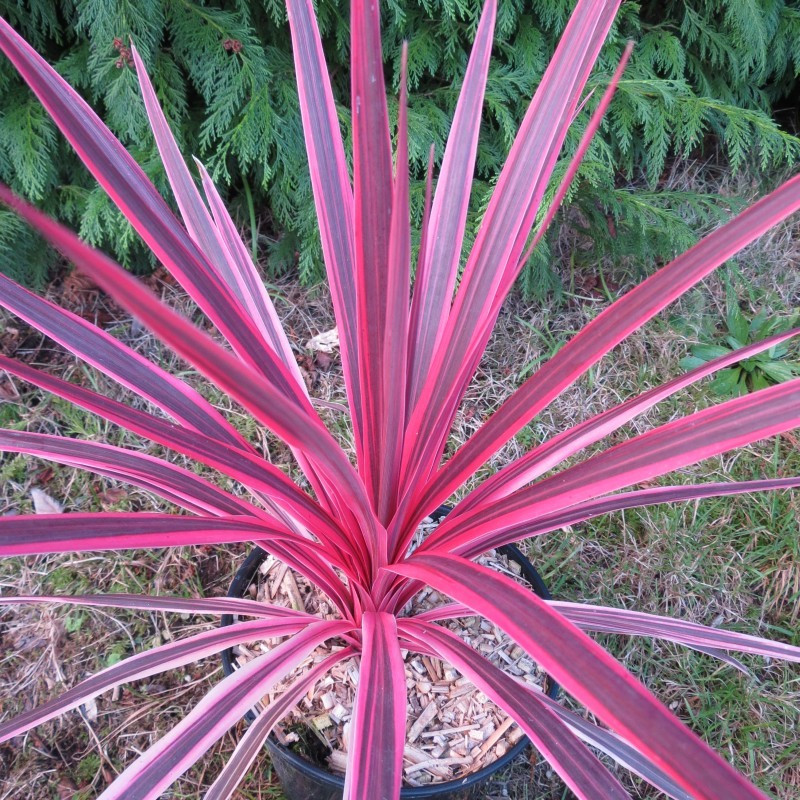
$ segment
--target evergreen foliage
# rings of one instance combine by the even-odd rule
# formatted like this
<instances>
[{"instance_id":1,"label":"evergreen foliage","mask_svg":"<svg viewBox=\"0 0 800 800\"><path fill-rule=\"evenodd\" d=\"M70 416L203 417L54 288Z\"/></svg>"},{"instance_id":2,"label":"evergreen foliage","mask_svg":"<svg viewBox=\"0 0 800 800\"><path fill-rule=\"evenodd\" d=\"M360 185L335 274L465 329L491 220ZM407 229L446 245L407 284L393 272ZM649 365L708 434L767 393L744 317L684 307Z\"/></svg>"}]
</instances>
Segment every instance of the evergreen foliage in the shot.
<instances>
[{"instance_id":1,"label":"evergreen foliage","mask_svg":"<svg viewBox=\"0 0 800 800\"><path fill-rule=\"evenodd\" d=\"M570 134L561 171L628 38L637 41L633 59L605 122L571 190L568 204L521 278L525 289L538 294L558 286L550 265L560 236L578 236L585 241L576 258L595 263L605 255L632 256L642 266L682 250L702 227L727 212L715 196L658 188L671 160L712 146L735 170L751 164L765 170L799 158L800 142L772 120L772 109L797 88L800 71L800 9L786 0L656 0L624 4L589 87L595 89ZM260 218L280 240L271 243L267 266L275 275L297 260L302 279L315 280L323 276L283 0L239 0L222 6L195 0L0 0L0 12L79 89L162 189L164 182L126 48L130 37L137 43L184 153L200 157L226 192L243 227ZM56 216L76 226L88 241L107 250L128 267L139 271L150 266L142 246L99 188L94 187L39 105L3 59L0 70L0 179ZM417 214L421 213L424 171L431 142L439 161L479 13L480 0L383 0L385 58L393 65L390 83L396 90L401 40L409 40L410 110L410 152L416 177L411 196ZM476 177L472 229L520 120L567 19L573 0L501 0ZM0 269L30 284L42 283L48 266L45 251L10 214L0 214ZM320 0L318 10L344 129L348 130L348 2Z\"/></svg>"}]
</instances>

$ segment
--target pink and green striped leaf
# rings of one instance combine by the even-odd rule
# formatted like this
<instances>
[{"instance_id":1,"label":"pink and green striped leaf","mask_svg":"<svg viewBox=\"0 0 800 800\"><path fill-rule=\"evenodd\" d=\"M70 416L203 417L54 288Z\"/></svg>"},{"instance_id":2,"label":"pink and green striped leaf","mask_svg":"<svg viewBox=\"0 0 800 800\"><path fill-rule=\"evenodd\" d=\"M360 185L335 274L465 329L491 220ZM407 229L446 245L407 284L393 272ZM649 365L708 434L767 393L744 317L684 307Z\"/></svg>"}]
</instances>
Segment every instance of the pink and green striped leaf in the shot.
<instances>
[{"instance_id":1,"label":"pink and green striped leaf","mask_svg":"<svg viewBox=\"0 0 800 800\"><path fill-rule=\"evenodd\" d=\"M381 494L395 487L381 486L384 449L397 444L385 440L383 426L388 398L385 394L384 375L384 359L392 346L397 347L399 341L390 342L390 318L395 325L400 323L402 308L408 313L408 285L403 286L399 275L390 276L391 269L400 269L401 265L388 263L392 222L393 189L391 148L380 36L379 3L353 0L350 9L351 41L351 101L353 125L355 279L357 303L358 340L358 365L362 395L360 442L356 442L359 470L375 508L379 506ZM401 209L395 216L397 231L395 246L401 247L400 226L407 209ZM398 151L398 167L402 157Z\"/></svg>"},{"instance_id":2,"label":"pink and green striped leaf","mask_svg":"<svg viewBox=\"0 0 800 800\"><path fill-rule=\"evenodd\" d=\"M307 528L312 529L321 540L345 545L346 541L336 522L290 480L283 472L249 450L239 450L209 437L202 432L176 425L140 410L130 407L15 360L0 355L0 368L135 433L208 465L268 498L277 501Z\"/></svg>"},{"instance_id":3,"label":"pink and green striped leaf","mask_svg":"<svg viewBox=\"0 0 800 800\"><path fill-rule=\"evenodd\" d=\"M222 490L188 470L147 454L102 443L46 434L0 429L0 452L23 453L55 462L89 470L97 474L124 481L146 489L196 514L263 516L263 512L252 505Z\"/></svg>"},{"instance_id":4,"label":"pink and green striped leaf","mask_svg":"<svg viewBox=\"0 0 800 800\"><path fill-rule=\"evenodd\" d=\"M368 541L374 546L378 538L377 525L363 487L346 456L313 411L310 415L298 414L297 404L288 398L269 381L243 364L185 319L163 304L132 276L101 253L85 245L67 229L36 210L2 187L0 197L115 299L118 303L140 319L160 338L211 380L250 411L258 420L289 444L303 452L338 489L358 517Z\"/></svg>"},{"instance_id":5,"label":"pink and green striped leaf","mask_svg":"<svg viewBox=\"0 0 800 800\"><path fill-rule=\"evenodd\" d=\"M532 691L499 669L454 634L435 625L402 620L401 630L424 643L442 659L451 664L518 723L529 737L535 748L540 752L578 798L585 800L625 800L631 797L621 784L541 699L541 695Z\"/></svg>"},{"instance_id":6,"label":"pink and green striped leaf","mask_svg":"<svg viewBox=\"0 0 800 800\"><path fill-rule=\"evenodd\" d=\"M279 359L290 374L296 384L294 394L308 396L308 391L274 307L248 253L236 231L233 223L205 169L198 162L205 190L214 214L213 219L203 202L178 148L137 51L132 46L132 52L149 120L171 185L189 233L217 273L231 288L240 304L242 312L252 322L260 340L261 351L251 354L259 364L269 363ZM310 466L304 463L301 454L296 454L322 501L328 500L325 492Z\"/></svg>"},{"instance_id":7,"label":"pink and green striped leaf","mask_svg":"<svg viewBox=\"0 0 800 800\"><path fill-rule=\"evenodd\" d=\"M732 651L800 663L800 648L781 642L714 627L705 626L694 622L624 609L558 601L551 601L551 605L581 629L594 632L611 633L663 639L686 645L693 648Z\"/></svg>"},{"instance_id":8,"label":"pink and green striped leaf","mask_svg":"<svg viewBox=\"0 0 800 800\"><path fill-rule=\"evenodd\" d=\"M790 180L719 229L619 299L585 327L521 386L442 468L423 490L418 492L414 503L415 509L401 520L406 530L446 499L493 453L580 376L621 341L733 255L771 228L800 209L800 175Z\"/></svg>"},{"instance_id":9,"label":"pink and green striped leaf","mask_svg":"<svg viewBox=\"0 0 800 800\"><path fill-rule=\"evenodd\" d=\"M396 617L382 612L366 612L362 618L362 647L358 683L351 722L351 742L349 750L344 795L345 800L397 800L400 795L403 752L406 740L406 710L407 700L404 665L399 646Z\"/></svg>"},{"instance_id":10,"label":"pink and green striped leaf","mask_svg":"<svg viewBox=\"0 0 800 800\"><path fill-rule=\"evenodd\" d=\"M751 481L694 484L671 486L625 492L574 505L567 509L537 518L534 522L528 521L509 527L496 537L492 537L490 547L494 547L581 523L592 518L617 511L668 503L676 503L739 494L795 488L800 486L800 476L780 478ZM470 557L478 556L485 549L482 543L475 543L465 549L463 555Z\"/></svg>"},{"instance_id":11,"label":"pink and green striped leaf","mask_svg":"<svg viewBox=\"0 0 800 800\"><path fill-rule=\"evenodd\" d=\"M225 615L234 615L264 617L283 617L310 621L315 618L305 612L248 599L227 597L211 598L196 598L131 594L127 593L111 593L109 594L77 595L48 595L0 596L0 605L38 605L47 604L76 605L92 607L108 607L169 612L184 614Z\"/></svg>"},{"instance_id":12,"label":"pink and green striped leaf","mask_svg":"<svg viewBox=\"0 0 800 800\"><path fill-rule=\"evenodd\" d=\"M668 640L694 648L733 651L796 662L800 661L800 648L789 644L715 627L711 627L686 620L616 608L552 600L548 600L549 605L584 631L630 635ZM462 604L455 603L445 605L413 617L421 622L431 622L473 615L474 611Z\"/></svg>"},{"instance_id":13,"label":"pink and green striped leaf","mask_svg":"<svg viewBox=\"0 0 800 800\"><path fill-rule=\"evenodd\" d=\"M428 245L430 220L433 194L433 174L435 151L435 144L430 145L426 177L424 202L420 230L420 235L416 269L414 277L414 295L410 303L409 338L407 344L407 362L406 366L407 382L407 393L405 409L406 413L406 426L413 406L416 401L412 396L412 385L414 381L414 364L417 347L419 323L419 310L415 311L415 303L417 310L422 300L415 295L421 291L421 286L429 280L426 276L427 271L432 268L425 258Z\"/></svg>"},{"instance_id":14,"label":"pink and green striped leaf","mask_svg":"<svg viewBox=\"0 0 800 800\"><path fill-rule=\"evenodd\" d=\"M145 109L157 148L186 230L215 272L237 295L240 305L240 309L244 309L244 299L240 293L231 269L229 255L215 235L215 226L181 154L159 102L137 48L132 42L130 48Z\"/></svg>"},{"instance_id":15,"label":"pink and green striped leaf","mask_svg":"<svg viewBox=\"0 0 800 800\"><path fill-rule=\"evenodd\" d=\"M379 408L376 427L378 435L375 457L370 459L376 470L375 486L377 493L373 500L379 520L386 525L396 510L405 420L406 386L406 369L409 311L410 261L409 170L407 105L407 45L404 43L401 56L401 88L398 112L396 164L385 281L387 298L386 303L385 328L382 334L382 351L379 355L376 372L380 374Z\"/></svg>"},{"instance_id":16,"label":"pink and green striped leaf","mask_svg":"<svg viewBox=\"0 0 800 800\"><path fill-rule=\"evenodd\" d=\"M274 306L247 250L237 232L234 224L215 187L203 165L197 162L202 178L203 186L214 216L215 234L220 240L220 245L226 252L231 263L231 270L250 315L268 346L272 348L294 378L301 390L308 396L308 390ZM312 467L300 452L293 450L294 455L309 480L321 503L330 511L328 493Z\"/></svg>"},{"instance_id":17,"label":"pink and green striped leaf","mask_svg":"<svg viewBox=\"0 0 800 800\"><path fill-rule=\"evenodd\" d=\"M520 260L516 269L508 271L504 277L501 290L498 294L498 303L506 295L517 276L550 225L564 200L597 131L613 98L633 50L634 43L630 40L624 50L617 67L596 108L592 113L586 128L561 180L551 203L527 250ZM576 117L580 112L582 104L576 112Z\"/></svg>"},{"instance_id":18,"label":"pink and green striped leaf","mask_svg":"<svg viewBox=\"0 0 800 800\"><path fill-rule=\"evenodd\" d=\"M427 480L440 458L458 402L470 378L474 352L482 344L478 339L483 333L504 273L509 268L515 268L531 229L581 94L618 7L618 0L579 0L526 114L499 178L469 257L443 334L408 426L404 456L404 489L409 490L420 480Z\"/></svg>"},{"instance_id":19,"label":"pink and green striped leaf","mask_svg":"<svg viewBox=\"0 0 800 800\"><path fill-rule=\"evenodd\" d=\"M129 657L86 679L58 697L0 724L0 742L5 741L85 702L89 699L116 686L186 665L215 654L234 645L261 639L295 634L308 628L309 620L281 617L273 620L261 620L245 622L219 628L166 644Z\"/></svg>"},{"instance_id":20,"label":"pink and green striped leaf","mask_svg":"<svg viewBox=\"0 0 800 800\"><path fill-rule=\"evenodd\" d=\"M451 523L446 519L433 534L425 545L440 548L447 542L447 549L481 548L498 533L521 522L541 522L540 517L634 484L646 481L713 456L800 426L800 378L694 413L628 440L579 464L494 502L476 508Z\"/></svg>"},{"instance_id":21,"label":"pink and green striped leaf","mask_svg":"<svg viewBox=\"0 0 800 800\"><path fill-rule=\"evenodd\" d=\"M637 775L674 800L692 800L693 795L679 786L661 770L635 748L619 736L590 722L582 717L566 709L543 693L540 697L541 702L562 719L581 740L609 756L619 764Z\"/></svg>"},{"instance_id":22,"label":"pink and green striped leaf","mask_svg":"<svg viewBox=\"0 0 800 800\"><path fill-rule=\"evenodd\" d=\"M510 579L459 557L422 554L390 568L399 574L420 580L467 606L499 627L529 653L531 657L569 693L650 759L672 779L701 800L743 800L747 798L763 798L762 794L698 738L662 705L618 662L590 638L545 602Z\"/></svg>"},{"instance_id":23,"label":"pink and green striped leaf","mask_svg":"<svg viewBox=\"0 0 800 800\"><path fill-rule=\"evenodd\" d=\"M76 315L55 305L23 288L4 275L0 274L0 304L66 348L86 362L149 401L193 431L201 431L208 437L242 449L251 449L242 438L202 396L177 378L144 358L105 332ZM4 359L4 369L9 360Z\"/></svg>"},{"instance_id":24,"label":"pink and green striped leaf","mask_svg":"<svg viewBox=\"0 0 800 800\"><path fill-rule=\"evenodd\" d=\"M474 40L467 69L459 95L443 158L435 196L425 228L425 238L420 244L420 266L417 271L409 330L409 382L408 401L411 408L417 403L436 348L442 337L450 309L460 261L478 143L486 81L491 53L497 8L497 0L488 0L484 7Z\"/></svg>"},{"instance_id":25,"label":"pink and green striped leaf","mask_svg":"<svg viewBox=\"0 0 800 800\"><path fill-rule=\"evenodd\" d=\"M231 220L206 172L202 170L203 184L214 214L212 218L199 192L182 156L165 117L137 49L132 45L131 50L148 118L173 192L188 232L209 263L235 294L242 313L248 317L258 332L263 346L261 352L252 354L257 357L271 359L278 356L290 371L302 392L308 394L287 339L268 294Z\"/></svg>"},{"instance_id":26,"label":"pink and green striped leaf","mask_svg":"<svg viewBox=\"0 0 800 800\"><path fill-rule=\"evenodd\" d=\"M253 763L262 752L264 743L275 725L285 717L315 683L336 664L354 654L353 648L345 648L327 657L296 680L268 706L260 711L241 739L220 773L204 796L204 800L229 800Z\"/></svg>"},{"instance_id":27,"label":"pink and green striped leaf","mask_svg":"<svg viewBox=\"0 0 800 800\"><path fill-rule=\"evenodd\" d=\"M340 548L346 555L353 546L335 522L279 470L267 462L248 453L235 451L196 432L188 431L151 415L131 408L13 360L0 356L0 367L103 417L216 468L261 493L283 528L301 535L291 516L286 513L287 507L328 548L330 560L350 576L355 577L350 567L354 554L339 556ZM147 461L135 460L140 469L121 473L116 448L109 451L107 446L50 436L43 444L43 435L9 432L5 438L0 430L0 449L10 450L12 445L22 452L52 459L145 486L187 508L192 508L183 497L175 495L171 484L145 482L145 466L157 474L165 462L159 462L155 471ZM342 609L350 606L343 586L327 563L306 549L299 560L296 553L273 540L269 549L318 586ZM267 512L212 487L222 497L215 507L206 509L214 513L243 514L264 518ZM24 449L20 446L20 437L29 442ZM176 469L166 463L167 474ZM232 501L238 505L229 507L224 503ZM190 484L197 477L189 473ZM176 477L181 480L183 474L178 470ZM275 503L273 498L279 498L282 505ZM75 458L76 451L82 455L80 459ZM124 458L129 451L120 451ZM191 509L202 513L204 508Z\"/></svg>"},{"instance_id":28,"label":"pink and green striped leaf","mask_svg":"<svg viewBox=\"0 0 800 800\"><path fill-rule=\"evenodd\" d=\"M577 452L607 436L638 415L681 390L712 374L733 364L738 363L800 334L800 328L795 329L767 338L714 359L672 380L605 411L571 428L532 450L488 479L453 510L453 517L459 516L468 510L508 495L556 466Z\"/></svg>"},{"instance_id":29,"label":"pink and green striped leaf","mask_svg":"<svg viewBox=\"0 0 800 800\"><path fill-rule=\"evenodd\" d=\"M154 800L209 749L248 710L254 706L280 681L297 667L315 647L327 640L346 632L351 626L347 623L319 622L308 626L268 653L252 660L216 685L181 722L136 760L99 796L99 800Z\"/></svg>"},{"instance_id":30,"label":"pink and green striped leaf","mask_svg":"<svg viewBox=\"0 0 800 800\"><path fill-rule=\"evenodd\" d=\"M526 521L510 527L488 539L484 539L455 552L465 557L474 558L487 550L584 522L595 517L621 510L667 503L674 503L740 494L790 489L800 486L800 476L779 478L750 481L694 484L661 487L653 489L631 491L577 504L565 510L542 516L533 521ZM404 587L396 587L380 606L384 609L391 608L398 613L420 588L412 582ZM424 542L420 550L425 550L429 545Z\"/></svg>"},{"instance_id":31,"label":"pink and green striped leaf","mask_svg":"<svg viewBox=\"0 0 800 800\"><path fill-rule=\"evenodd\" d=\"M289 396L295 396L302 408L306 398L293 381L286 382L284 373L274 369L270 359L257 358L262 353L257 332L229 287L217 274L202 252L178 221L136 162L78 93L4 21L0 18L0 47L41 102L89 170L161 262L181 284L217 327L243 362L268 376Z\"/></svg>"},{"instance_id":32,"label":"pink and green striped leaf","mask_svg":"<svg viewBox=\"0 0 800 800\"><path fill-rule=\"evenodd\" d=\"M332 296L337 325L340 335L343 368L356 442L361 442L363 400L359 374L359 337L357 319L358 304L355 277L354 202L338 117L313 6L311 0L287 0L287 5L301 113L315 204L328 280Z\"/></svg>"},{"instance_id":33,"label":"pink and green striped leaf","mask_svg":"<svg viewBox=\"0 0 800 800\"><path fill-rule=\"evenodd\" d=\"M552 699L535 687L522 686L526 691L536 695L535 702L543 705L555 714L579 739L609 756L620 765L634 773L674 800L692 800L692 795L680 787L661 770L625 740L608 730L600 727L563 707L558 701ZM412 620L401 620L400 624L410 642L428 654L436 656L436 651L420 638L414 638L407 627L414 624ZM493 666L489 663L483 664L479 662L475 665L482 668ZM459 664L457 654L450 663ZM438 632L447 633L444 629L434 628Z\"/></svg>"},{"instance_id":34,"label":"pink and green striped leaf","mask_svg":"<svg viewBox=\"0 0 800 800\"><path fill-rule=\"evenodd\" d=\"M251 541L269 541L273 539L291 543L295 546L312 551L319 550L319 545L278 528L265 520L257 521L250 517L203 517L135 512L129 513L100 513L42 514L0 517L0 556L10 556L79 551L169 547Z\"/></svg>"},{"instance_id":35,"label":"pink and green striped leaf","mask_svg":"<svg viewBox=\"0 0 800 800\"><path fill-rule=\"evenodd\" d=\"M265 339L282 360L294 377L301 389L307 393L306 387L290 344L274 305L253 261L240 237L233 221L205 167L199 161L195 161L201 174L202 185L212 213L217 235L231 262L231 270L245 305L249 311L251 317Z\"/></svg>"}]
</instances>

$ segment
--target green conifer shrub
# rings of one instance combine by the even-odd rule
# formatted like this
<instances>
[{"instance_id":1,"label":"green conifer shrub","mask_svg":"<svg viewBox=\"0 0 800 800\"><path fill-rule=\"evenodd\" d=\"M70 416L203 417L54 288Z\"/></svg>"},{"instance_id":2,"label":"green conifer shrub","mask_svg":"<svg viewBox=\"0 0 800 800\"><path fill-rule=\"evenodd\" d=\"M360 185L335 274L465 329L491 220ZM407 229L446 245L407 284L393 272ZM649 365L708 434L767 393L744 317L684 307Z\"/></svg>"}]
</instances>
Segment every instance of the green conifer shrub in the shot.
<instances>
[{"instance_id":1,"label":"green conifer shrub","mask_svg":"<svg viewBox=\"0 0 800 800\"><path fill-rule=\"evenodd\" d=\"M595 264L603 255L632 256L642 266L685 248L703 226L730 211L715 196L658 186L675 156L720 155L734 171L748 164L767 169L798 159L800 142L773 120L773 111L797 88L800 71L800 8L784 0L654 0L624 3L590 87L601 90L629 37L637 42L635 53L606 121L580 171L558 225L539 246L522 278L523 289L539 294L557 285L551 266L555 241L566 233L590 243L576 257ZM267 266L275 275L297 260L302 280L321 278L321 258L305 156L283 0L241 0L226 4L189 0L0 0L0 12L91 102L159 186L165 183L132 73L127 45L132 36L143 56L182 150L196 155L229 190L229 202L243 227L260 229L272 239ZM138 272L151 266L135 235L57 135L49 118L4 60L0 65L0 179ZM389 81L396 89L401 40L409 40L410 106L410 149L413 171L412 204L420 215L430 144L439 160L478 17L478 0L384 0L384 56L393 66ZM476 179L475 222L521 118L571 10L573 0L505 0L500 3L494 61L488 84ZM41 284L47 273L47 252L11 214L0 211L0 269L29 284ZM343 128L348 132L348 4L343 0L319 0L318 10ZM595 90L572 130L564 155L565 163L600 92Z\"/></svg>"}]
</instances>

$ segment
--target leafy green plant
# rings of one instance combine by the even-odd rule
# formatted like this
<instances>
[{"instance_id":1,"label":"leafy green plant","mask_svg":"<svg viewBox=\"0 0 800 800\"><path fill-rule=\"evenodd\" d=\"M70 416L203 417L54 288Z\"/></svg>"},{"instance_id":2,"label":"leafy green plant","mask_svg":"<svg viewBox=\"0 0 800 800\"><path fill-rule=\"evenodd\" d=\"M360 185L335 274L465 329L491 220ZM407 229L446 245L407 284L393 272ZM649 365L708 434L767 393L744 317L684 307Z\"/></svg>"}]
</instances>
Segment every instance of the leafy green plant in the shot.
<instances>
[{"instance_id":1,"label":"leafy green plant","mask_svg":"<svg viewBox=\"0 0 800 800\"><path fill-rule=\"evenodd\" d=\"M681 359L680 366L687 370L692 370L718 358L728 357L735 351L787 331L796 326L800 318L782 319L773 316L764 308L749 320L742 312L732 285L727 282L725 330L714 340L692 346L691 355ZM719 372L709 386L710 390L720 396L739 396L790 380L800 375L800 362L788 358L790 351L790 342L782 342L742 360Z\"/></svg>"},{"instance_id":2,"label":"leafy green plant","mask_svg":"<svg viewBox=\"0 0 800 800\"><path fill-rule=\"evenodd\" d=\"M729 649L800 662L800 647L626 609L544 600L473 559L488 550L622 509L800 486L800 477L635 488L683 467L800 426L800 378L684 416L564 468L564 463L674 393L800 333L795 329L743 347L555 435L490 477L460 501L433 532L416 542L420 523L548 405L629 335L771 227L800 210L800 175L785 183L617 300L555 351L443 465L450 428L509 290L569 190L623 73L631 48L626 47L549 205L545 199L559 156L620 3L616 0L579 0L516 135L465 262L460 271L494 29L502 21L495 0L488 0L478 27L435 187L430 171L413 296L406 80L401 80L394 154L383 73L378 5L356 0L351 5L353 183L311 0L289 0L292 42L306 145L321 239L337 319L356 465L318 416L271 300L207 170L197 161L202 194L187 167L138 51L125 47L135 68L147 113L184 224L173 215L135 160L60 75L6 21L0 21L0 46L121 212L215 326L226 347L163 302L118 264L3 186L0 197L124 308L292 450L311 490L300 489L191 387L93 325L0 276L0 303L173 418L119 402L2 355L0 368L241 483L251 494L236 495L169 461L94 441L16 430L0 430L0 449L78 466L146 488L184 509L182 513L78 513L0 516L0 556L248 542L260 544L326 595L334 614L325 616L247 599L136 595L0 596L0 605L56 603L255 618L159 645L113 664L52 700L0 723L0 741L16 736L110 688L215 654L235 644L270 639L284 640L221 680L171 731L132 762L101 794L102 800L155 800L252 707L272 693L210 789L206 800L230 798L276 724L329 669L344 658L356 659L359 677L351 719L345 799L400 798L408 707L403 649L448 662L515 720L576 796L592 800L629 797L620 780L582 742L592 744L671 797L742 800L764 796L665 707L586 631L663 638L726 659ZM477 615L500 628L609 729L588 721L501 670L439 621ZM448 599L428 612L409 613L407 603L427 584ZM318 661L311 656L326 641L338 645Z\"/></svg>"},{"instance_id":3,"label":"leafy green plant","mask_svg":"<svg viewBox=\"0 0 800 800\"><path fill-rule=\"evenodd\" d=\"M520 275L523 289L538 295L560 286L552 267L559 252L570 248L583 269L606 257L618 265L628 258L639 270L667 260L696 241L698 231L720 222L731 203L715 194L663 184L673 157L718 152L732 167L780 165L798 159L798 142L772 119L772 110L795 88L800 64L800 11L787 0L678 0L624 4L587 86L594 91L571 130L547 193L551 197L628 38L638 43L629 69L569 192L566 206ZM304 281L321 280L323 270L283 3L250 0L229 4L199 0L145 0L141 2L0 0L0 11L83 94L166 197L169 191L138 91L126 43L134 38L181 149L201 157L228 200L237 223L246 229L273 276L296 264ZM7 65L0 65L0 179L137 272L151 268L152 258L124 217L92 182L39 105ZM409 40L409 112L410 194L413 220L420 223L429 147L439 167L481 6L479 0L388 0L383 17L383 38L389 83L398 87L401 42ZM520 121L569 17L568 0L501 0L493 62L490 68L466 239L469 246ZM320 26L340 122L350 137L348 2L329 0L320 7ZM41 285L52 255L12 214L0 212L0 270L30 285Z\"/></svg>"}]
</instances>

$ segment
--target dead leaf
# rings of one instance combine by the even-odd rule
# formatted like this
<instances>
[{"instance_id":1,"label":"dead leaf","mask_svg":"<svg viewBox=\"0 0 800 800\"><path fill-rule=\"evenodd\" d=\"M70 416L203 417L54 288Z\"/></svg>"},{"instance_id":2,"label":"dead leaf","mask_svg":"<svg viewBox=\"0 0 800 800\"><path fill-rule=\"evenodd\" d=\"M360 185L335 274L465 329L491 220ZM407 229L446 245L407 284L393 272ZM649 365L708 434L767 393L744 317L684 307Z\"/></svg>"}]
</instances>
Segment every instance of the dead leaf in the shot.
<instances>
[{"instance_id":1,"label":"dead leaf","mask_svg":"<svg viewBox=\"0 0 800 800\"><path fill-rule=\"evenodd\" d=\"M110 488L98 494L98 498L104 510L109 510L124 500L127 496L126 490L121 488Z\"/></svg>"},{"instance_id":2,"label":"dead leaf","mask_svg":"<svg viewBox=\"0 0 800 800\"><path fill-rule=\"evenodd\" d=\"M315 356L315 363L318 368L323 371L328 371L331 367L333 363L333 360L327 352L322 351L318 351Z\"/></svg>"},{"instance_id":3,"label":"dead leaf","mask_svg":"<svg viewBox=\"0 0 800 800\"><path fill-rule=\"evenodd\" d=\"M46 467L39 471L35 476L35 481L42 485L46 485L50 483L55 475L55 470L51 467Z\"/></svg>"},{"instance_id":4,"label":"dead leaf","mask_svg":"<svg viewBox=\"0 0 800 800\"><path fill-rule=\"evenodd\" d=\"M335 348L339 346L339 339L338 328L335 327L328 331L322 332L311 338L306 344L306 348L312 350L327 353L332 353Z\"/></svg>"},{"instance_id":5,"label":"dead leaf","mask_svg":"<svg viewBox=\"0 0 800 800\"><path fill-rule=\"evenodd\" d=\"M88 721L93 722L97 720L98 714L98 710L95 698L91 698L84 702L80 707Z\"/></svg>"},{"instance_id":6,"label":"dead leaf","mask_svg":"<svg viewBox=\"0 0 800 800\"><path fill-rule=\"evenodd\" d=\"M59 776L58 784L56 788L59 800L72 800L75 796L78 790L77 785L67 776Z\"/></svg>"},{"instance_id":7,"label":"dead leaf","mask_svg":"<svg viewBox=\"0 0 800 800\"><path fill-rule=\"evenodd\" d=\"M63 506L56 500L40 489L35 488L31 490L31 496L33 503L35 514L52 514L63 513Z\"/></svg>"},{"instance_id":8,"label":"dead leaf","mask_svg":"<svg viewBox=\"0 0 800 800\"><path fill-rule=\"evenodd\" d=\"M61 289L61 294L66 303L70 305L80 305L86 302L93 304L97 302L98 291L97 287L91 279L76 271L72 271L64 280Z\"/></svg>"},{"instance_id":9,"label":"dead leaf","mask_svg":"<svg viewBox=\"0 0 800 800\"><path fill-rule=\"evenodd\" d=\"M11 326L7 326L0 336L0 353L7 356L13 356L19 347L20 341L20 329Z\"/></svg>"}]
</instances>

